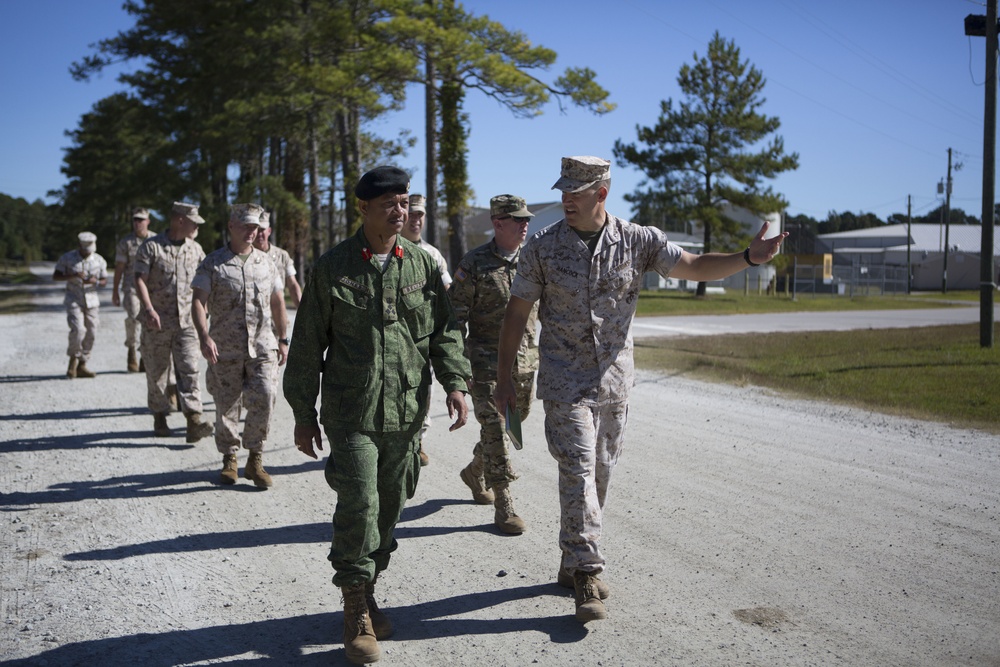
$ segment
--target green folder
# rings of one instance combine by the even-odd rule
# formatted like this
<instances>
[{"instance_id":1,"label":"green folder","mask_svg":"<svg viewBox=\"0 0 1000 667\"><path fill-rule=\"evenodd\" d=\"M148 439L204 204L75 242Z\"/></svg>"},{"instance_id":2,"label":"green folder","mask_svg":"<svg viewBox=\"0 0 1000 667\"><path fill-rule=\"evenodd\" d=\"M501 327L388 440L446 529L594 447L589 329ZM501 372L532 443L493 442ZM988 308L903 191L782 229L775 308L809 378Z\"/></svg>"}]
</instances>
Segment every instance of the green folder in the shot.
<instances>
[{"instance_id":1,"label":"green folder","mask_svg":"<svg viewBox=\"0 0 1000 667\"><path fill-rule=\"evenodd\" d=\"M513 444L515 449L519 450L523 448L522 439L522 435L521 422L518 410L514 407L513 411L508 403L505 414L506 432Z\"/></svg>"}]
</instances>

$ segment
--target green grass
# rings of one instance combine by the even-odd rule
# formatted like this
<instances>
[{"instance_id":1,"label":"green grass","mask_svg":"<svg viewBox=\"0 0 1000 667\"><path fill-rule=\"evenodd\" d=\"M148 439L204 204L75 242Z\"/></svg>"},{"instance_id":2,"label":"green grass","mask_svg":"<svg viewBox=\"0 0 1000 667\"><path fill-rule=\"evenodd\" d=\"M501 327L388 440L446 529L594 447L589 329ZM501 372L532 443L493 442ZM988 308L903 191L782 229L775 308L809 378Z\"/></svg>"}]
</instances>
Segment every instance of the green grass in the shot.
<instances>
[{"instance_id":1,"label":"green grass","mask_svg":"<svg viewBox=\"0 0 1000 667\"><path fill-rule=\"evenodd\" d=\"M860 331L750 334L636 340L635 354L637 367L713 381L767 387L795 396L859 406L876 411L1000 433L1000 347L980 348L978 324L948 326Z\"/></svg>"},{"instance_id":2,"label":"green grass","mask_svg":"<svg viewBox=\"0 0 1000 667\"><path fill-rule=\"evenodd\" d=\"M697 298L691 293L664 291L642 291L637 306L637 316L709 315L765 313L838 311L847 310L883 310L951 307L958 305L971 305L979 299L979 292L950 292L946 295L926 293L917 295L883 296L867 296L801 295L795 300L783 295L761 295L753 294L744 296L742 292L729 290L726 294L710 294L703 298Z\"/></svg>"}]
</instances>

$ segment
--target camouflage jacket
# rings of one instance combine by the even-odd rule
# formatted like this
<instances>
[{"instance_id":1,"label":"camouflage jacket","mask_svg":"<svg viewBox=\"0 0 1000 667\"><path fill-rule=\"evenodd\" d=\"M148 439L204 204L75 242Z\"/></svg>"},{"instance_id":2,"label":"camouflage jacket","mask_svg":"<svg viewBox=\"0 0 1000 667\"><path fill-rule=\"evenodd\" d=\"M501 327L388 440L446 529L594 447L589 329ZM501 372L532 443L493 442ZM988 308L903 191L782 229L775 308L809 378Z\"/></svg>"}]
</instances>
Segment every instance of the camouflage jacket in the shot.
<instances>
[{"instance_id":1,"label":"camouflage jacket","mask_svg":"<svg viewBox=\"0 0 1000 667\"><path fill-rule=\"evenodd\" d=\"M296 424L313 424L316 420L316 398L322 392L320 419L325 428L385 432L405 430L424 419L430 385L430 364L445 391L464 390L471 371L462 351L461 337L438 268L431 257L400 236L384 272L369 246L362 230L323 255L311 270L296 317L283 384L284 394L293 411Z\"/></svg>"},{"instance_id":2,"label":"camouflage jacket","mask_svg":"<svg viewBox=\"0 0 1000 667\"><path fill-rule=\"evenodd\" d=\"M251 253L245 262L225 246L208 255L198 267L192 286L209 294L206 302L210 325L209 332L217 347L220 360L229 360L262 357L272 354L279 347L272 331L271 293L283 291L283 284L273 263L265 252L251 247Z\"/></svg>"},{"instance_id":3,"label":"camouflage jacket","mask_svg":"<svg viewBox=\"0 0 1000 667\"><path fill-rule=\"evenodd\" d=\"M516 274L520 250L510 260L502 255L493 239L466 254L458 265L449 293L459 326L465 335L465 351L471 363L476 381L490 382L496 379L499 334L511 293L510 288ZM537 303L532 309L515 362L514 373L520 375L534 372L538 367L538 352L535 340Z\"/></svg>"},{"instance_id":4,"label":"camouflage jacket","mask_svg":"<svg viewBox=\"0 0 1000 667\"><path fill-rule=\"evenodd\" d=\"M151 237L141 245L137 253L134 272L144 276L152 305L159 315L163 331L194 327L191 313L192 297L192 282L197 268L205 256L202 246L192 239L185 239L183 243L174 245L165 232Z\"/></svg>"},{"instance_id":5,"label":"camouflage jacket","mask_svg":"<svg viewBox=\"0 0 1000 667\"><path fill-rule=\"evenodd\" d=\"M151 233L144 238L140 238L133 233L130 233L118 241L116 247L115 264L124 263L125 267L124 272L121 278L121 287L125 290L135 290L135 262L139 247L148 239L152 237Z\"/></svg>"},{"instance_id":6,"label":"camouflage jacket","mask_svg":"<svg viewBox=\"0 0 1000 667\"><path fill-rule=\"evenodd\" d=\"M287 277L295 276L297 272L293 262L288 252L281 248L269 243L266 253L271 259L277 268L283 286L286 281Z\"/></svg>"},{"instance_id":7,"label":"camouflage jacket","mask_svg":"<svg viewBox=\"0 0 1000 667\"><path fill-rule=\"evenodd\" d=\"M522 249L518 272L511 289L512 295L539 303L540 337L540 363L537 394L539 398L588 405L599 405L626 400L634 381L633 346L631 328L643 274L652 270L666 277L681 257L682 248L668 241L665 233L653 227L641 226L609 215L592 257L585 242L563 220L534 234Z\"/></svg>"},{"instance_id":8,"label":"camouflage jacket","mask_svg":"<svg viewBox=\"0 0 1000 667\"><path fill-rule=\"evenodd\" d=\"M107 279L107 261L94 251L84 259L79 250L73 250L62 255L57 262L55 269L64 275L72 273L79 276L67 279L65 291L64 304L68 305L75 303L84 308L99 308L99 301L98 288L96 284L83 284L83 279L79 275L90 278Z\"/></svg>"}]
</instances>

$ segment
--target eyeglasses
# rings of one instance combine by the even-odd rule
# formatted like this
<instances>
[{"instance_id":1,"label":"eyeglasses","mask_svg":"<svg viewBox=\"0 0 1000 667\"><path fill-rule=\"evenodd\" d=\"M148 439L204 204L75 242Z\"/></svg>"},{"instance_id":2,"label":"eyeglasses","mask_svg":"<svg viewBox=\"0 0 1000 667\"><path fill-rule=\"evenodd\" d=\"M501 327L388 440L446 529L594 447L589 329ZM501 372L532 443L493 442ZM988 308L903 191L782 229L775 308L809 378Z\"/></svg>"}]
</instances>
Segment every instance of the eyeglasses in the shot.
<instances>
[{"instance_id":1,"label":"eyeglasses","mask_svg":"<svg viewBox=\"0 0 1000 667\"><path fill-rule=\"evenodd\" d=\"M526 217L515 217L510 215L506 215L501 217L497 217L496 219L498 222L508 220L513 220L518 225L527 224L530 222L530 218Z\"/></svg>"}]
</instances>

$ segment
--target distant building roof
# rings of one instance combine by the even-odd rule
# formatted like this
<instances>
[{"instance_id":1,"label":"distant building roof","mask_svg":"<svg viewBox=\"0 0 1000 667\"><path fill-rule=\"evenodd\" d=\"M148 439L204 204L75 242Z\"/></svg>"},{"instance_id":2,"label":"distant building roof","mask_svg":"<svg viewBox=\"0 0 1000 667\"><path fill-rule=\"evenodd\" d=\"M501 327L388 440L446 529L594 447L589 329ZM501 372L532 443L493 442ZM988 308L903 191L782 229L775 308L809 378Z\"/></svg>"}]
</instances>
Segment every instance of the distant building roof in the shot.
<instances>
[{"instance_id":1,"label":"distant building roof","mask_svg":"<svg viewBox=\"0 0 1000 667\"><path fill-rule=\"evenodd\" d=\"M817 235L817 243L828 249L839 252L872 252L877 250L906 248L908 244L907 224L894 224L869 228ZM910 225L912 237L911 251L943 252L944 247L945 227L938 224L919 223ZM948 243L951 248L973 253L979 253L982 237L982 228L977 225L951 225L948 231Z\"/></svg>"}]
</instances>

